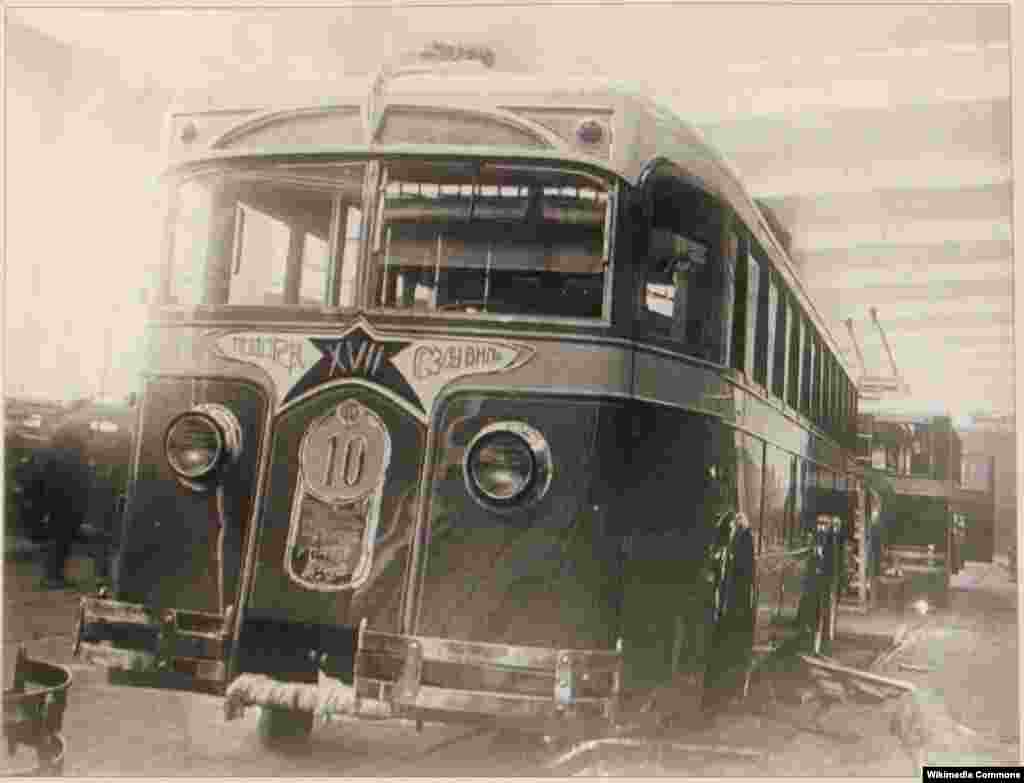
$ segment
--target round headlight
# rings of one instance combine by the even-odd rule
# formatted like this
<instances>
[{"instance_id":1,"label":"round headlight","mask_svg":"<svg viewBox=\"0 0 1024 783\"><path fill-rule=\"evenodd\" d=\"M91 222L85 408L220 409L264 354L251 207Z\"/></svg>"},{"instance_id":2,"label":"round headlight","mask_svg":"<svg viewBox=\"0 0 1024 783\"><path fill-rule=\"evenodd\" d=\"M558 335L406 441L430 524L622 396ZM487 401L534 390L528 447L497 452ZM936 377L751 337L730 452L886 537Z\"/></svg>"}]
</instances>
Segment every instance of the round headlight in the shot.
<instances>
[{"instance_id":1,"label":"round headlight","mask_svg":"<svg viewBox=\"0 0 1024 783\"><path fill-rule=\"evenodd\" d=\"M181 479L196 480L208 477L226 461L237 457L240 449L240 428L234 415L222 405L199 405L175 418L170 424L165 439L165 451L169 466Z\"/></svg>"},{"instance_id":2,"label":"round headlight","mask_svg":"<svg viewBox=\"0 0 1024 783\"><path fill-rule=\"evenodd\" d=\"M518 436L505 432L498 432L479 442L471 457L469 465L472 480L476 488L491 500L504 501L511 500L526 490L534 474L533 457L527 444Z\"/></svg>"},{"instance_id":3,"label":"round headlight","mask_svg":"<svg viewBox=\"0 0 1024 783\"><path fill-rule=\"evenodd\" d=\"M498 422L482 429L473 440L467 452L464 466L467 487L477 500L489 507L523 506L538 500L546 493L552 477L550 450L546 441L537 430L521 422Z\"/></svg>"},{"instance_id":4,"label":"round headlight","mask_svg":"<svg viewBox=\"0 0 1024 783\"><path fill-rule=\"evenodd\" d=\"M170 427L166 439L166 452L169 465L178 474L186 478L200 478L210 473L217 465L223 453L224 447L223 437L218 427L210 417L193 412L189 412L177 418Z\"/></svg>"}]
</instances>

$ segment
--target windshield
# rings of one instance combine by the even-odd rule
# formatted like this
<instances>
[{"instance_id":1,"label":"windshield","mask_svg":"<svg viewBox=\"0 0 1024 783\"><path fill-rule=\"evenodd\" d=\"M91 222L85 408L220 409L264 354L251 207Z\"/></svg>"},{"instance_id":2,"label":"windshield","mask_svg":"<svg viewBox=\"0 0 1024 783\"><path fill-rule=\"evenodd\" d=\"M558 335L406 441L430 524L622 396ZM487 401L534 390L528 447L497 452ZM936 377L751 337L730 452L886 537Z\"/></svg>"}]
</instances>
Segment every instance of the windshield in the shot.
<instances>
[{"instance_id":1,"label":"windshield","mask_svg":"<svg viewBox=\"0 0 1024 783\"><path fill-rule=\"evenodd\" d=\"M609 237L611 190L607 180L559 168L485 162L407 160L374 166L372 178L378 185L372 211L373 241L368 253L362 253L362 237L368 162L303 164L229 163L189 173L177 179L169 224L164 303L171 305L345 307L357 305L357 271L365 256L368 306L421 313L446 312L607 320L610 306Z\"/></svg>"},{"instance_id":2,"label":"windshield","mask_svg":"<svg viewBox=\"0 0 1024 783\"><path fill-rule=\"evenodd\" d=\"M594 319L608 317L607 237L609 221L609 187L605 181L583 174L558 169L486 163L416 162L393 163L384 168L374 249L371 255L371 291L375 307L424 312L432 311Z\"/></svg>"},{"instance_id":3,"label":"windshield","mask_svg":"<svg viewBox=\"0 0 1024 783\"><path fill-rule=\"evenodd\" d=\"M345 306L354 303L362 214L361 209L365 164L231 167L191 175L178 183L170 217L169 266L165 302L172 305L250 305Z\"/></svg>"}]
</instances>

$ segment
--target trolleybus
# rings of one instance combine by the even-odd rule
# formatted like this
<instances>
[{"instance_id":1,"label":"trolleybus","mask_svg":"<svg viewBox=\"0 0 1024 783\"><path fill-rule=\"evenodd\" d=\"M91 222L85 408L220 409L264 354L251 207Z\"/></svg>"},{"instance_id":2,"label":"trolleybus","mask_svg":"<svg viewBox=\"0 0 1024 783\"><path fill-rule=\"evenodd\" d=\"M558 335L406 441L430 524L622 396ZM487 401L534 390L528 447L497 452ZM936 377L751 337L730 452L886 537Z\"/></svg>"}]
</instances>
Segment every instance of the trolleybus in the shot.
<instances>
[{"instance_id":1,"label":"trolleybus","mask_svg":"<svg viewBox=\"0 0 1024 783\"><path fill-rule=\"evenodd\" d=\"M229 718L257 705L267 740L309 733L316 717L334 714L427 721L479 721L548 734L600 730L671 683L691 683L707 709L741 692L752 651L780 644L797 622L820 625L824 601L809 601L805 569L815 564L814 532L821 513L849 519L856 494L848 456L854 444L856 393L839 351L762 213L726 162L684 121L627 88L595 79L504 74L468 63L433 63L331 85L331 97L211 103L169 117L169 202L161 286L147 331L149 349L115 594L83 599L76 641L78 654L108 667L113 680L223 693Z\"/></svg>"}]
</instances>

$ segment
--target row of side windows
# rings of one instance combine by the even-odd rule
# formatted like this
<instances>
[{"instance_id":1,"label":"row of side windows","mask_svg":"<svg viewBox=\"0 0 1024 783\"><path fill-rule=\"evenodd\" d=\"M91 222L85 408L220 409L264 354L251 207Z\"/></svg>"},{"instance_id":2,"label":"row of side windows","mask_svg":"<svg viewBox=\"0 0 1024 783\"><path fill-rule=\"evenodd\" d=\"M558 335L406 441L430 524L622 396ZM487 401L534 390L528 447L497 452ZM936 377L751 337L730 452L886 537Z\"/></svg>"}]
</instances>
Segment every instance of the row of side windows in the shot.
<instances>
[{"instance_id":1,"label":"row of side windows","mask_svg":"<svg viewBox=\"0 0 1024 783\"><path fill-rule=\"evenodd\" d=\"M850 444L855 436L856 391L815 327L746 227L715 199L682 179L666 178L653 189L646 262L638 265L643 279L639 288L637 324L640 335L673 345L690 355L736 369L770 394L801 413L838 440Z\"/></svg>"},{"instance_id":2,"label":"row of side windows","mask_svg":"<svg viewBox=\"0 0 1024 783\"><path fill-rule=\"evenodd\" d=\"M813 530L819 514L839 515L846 518L848 514L848 491L850 486L848 477L763 441L755 436L736 432L736 444L744 451L737 470L744 472L738 484L740 508L745 512L761 552L782 548L792 548L805 543L807 534Z\"/></svg>"},{"instance_id":3,"label":"row of side windows","mask_svg":"<svg viewBox=\"0 0 1024 783\"><path fill-rule=\"evenodd\" d=\"M856 392L839 363L780 275L775 271L762 248L744 230L736 278L736 300L746 302L733 325L732 366L770 394L802 413L836 439L847 443L855 431Z\"/></svg>"}]
</instances>

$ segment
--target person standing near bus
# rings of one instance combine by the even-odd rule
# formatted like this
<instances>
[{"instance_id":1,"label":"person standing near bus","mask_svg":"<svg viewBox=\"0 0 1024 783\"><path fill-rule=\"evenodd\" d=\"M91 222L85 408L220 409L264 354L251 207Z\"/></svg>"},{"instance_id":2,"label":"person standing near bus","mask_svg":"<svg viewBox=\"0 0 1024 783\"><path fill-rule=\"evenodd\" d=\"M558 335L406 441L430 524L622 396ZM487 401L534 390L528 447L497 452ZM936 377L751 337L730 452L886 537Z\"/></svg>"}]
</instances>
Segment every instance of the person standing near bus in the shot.
<instances>
[{"instance_id":1,"label":"person standing near bus","mask_svg":"<svg viewBox=\"0 0 1024 783\"><path fill-rule=\"evenodd\" d=\"M88 401L78 401L71 406L68 414L56 430L49 452L36 478L32 494L36 501L34 507L40 522L48 516L49 520L47 528L51 542L46 565L46 574L42 586L47 589L64 589L69 587L65 572L73 543L84 521L88 505L91 482L91 474L87 459L88 424L77 419L75 413L86 405Z\"/></svg>"}]
</instances>

